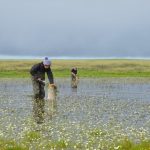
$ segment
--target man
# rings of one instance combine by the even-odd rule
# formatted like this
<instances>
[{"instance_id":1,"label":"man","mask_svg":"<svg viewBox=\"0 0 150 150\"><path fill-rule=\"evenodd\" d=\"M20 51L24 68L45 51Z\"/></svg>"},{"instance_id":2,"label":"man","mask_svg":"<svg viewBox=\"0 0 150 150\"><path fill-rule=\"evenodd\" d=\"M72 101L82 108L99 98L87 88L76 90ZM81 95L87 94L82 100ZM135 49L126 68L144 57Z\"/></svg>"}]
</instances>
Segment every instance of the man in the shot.
<instances>
[{"instance_id":1,"label":"man","mask_svg":"<svg viewBox=\"0 0 150 150\"><path fill-rule=\"evenodd\" d=\"M44 88L45 84L45 74L46 72L49 80L50 86L54 87L55 88L57 87L54 84L53 74L50 67L51 65L51 61L47 58L49 57L45 57L45 59L40 63L36 64L33 66L32 67L30 71L32 83L33 85L34 96L33 103L33 111L34 115L33 113L35 119L38 124L43 123L44 119L44 110L45 100L44 102L45 92Z\"/></svg>"},{"instance_id":2,"label":"man","mask_svg":"<svg viewBox=\"0 0 150 150\"><path fill-rule=\"evenodd\" d=\"M72 80L75 79L76 79L77 73L77 68L75 67L71 69L71 72Z\"/></svg>"},{"instance_id":3,"label":"man","mask_svg":"<svg viewBox=\"0 0 150 150\"><path fill-rule=\"evenodd\" d=\"M44 58L43 62L36 64L32 67L30 71L33 87L34 95L34 99L44 99L45 95L44 87L45 85L45 74L46 72L49 80L50 85L55 87L54 83L53 74L50 67L51 65L51 61L47 58L49 57L45 57L45 60Z\"/></svg>"},{"instance_id":4,"label":"man","mask_svg":"<svg viewBox=\"0 0 150 150\"><path fill-rule=\"evenodd\" d=\"M72 78L71 84L72 88L77 88L77 79L78 81L77 74L77 68L75 67L71 69L71 80Z\"/></svg>"}]
</instances>

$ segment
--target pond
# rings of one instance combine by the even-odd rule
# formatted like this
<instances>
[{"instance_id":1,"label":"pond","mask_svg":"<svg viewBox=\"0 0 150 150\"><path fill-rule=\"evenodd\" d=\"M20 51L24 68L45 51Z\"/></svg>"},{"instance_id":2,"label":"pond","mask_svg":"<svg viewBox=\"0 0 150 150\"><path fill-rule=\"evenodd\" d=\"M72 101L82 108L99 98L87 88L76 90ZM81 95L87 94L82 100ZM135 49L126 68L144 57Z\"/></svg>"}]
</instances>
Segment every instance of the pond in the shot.
<instances>
[{"instance_id":1,"label":"pond","mask_svg":"<svg viewBox=\"0 0 150 150\"><path fill-rule=\"evenodd\" d=\"M57 90L57 103L56 112L53 116L49 116L47 112L47 89L45 86L46 94L44 110L43 123L37 124L35 117L34 119L35 114L33 98L31 81L28 79L0 79L0 117L1 115L0 124L0 136L8 138L20 139L24 132L29 130L34 131L40 131L45 138L53 140L64 139L71 140L77 143L81 142L85 144L89 142L89 136L93 133L98 130L102 133L100 139L106 143L123 137L127 137L137 142L143 138L148 139L150 138L150 78L106 78L92 79L88 78L84 79L80 79L77 89L72 89L70 83L70 79L64 79L56 78Z\"/></svg>"}]
</instances>

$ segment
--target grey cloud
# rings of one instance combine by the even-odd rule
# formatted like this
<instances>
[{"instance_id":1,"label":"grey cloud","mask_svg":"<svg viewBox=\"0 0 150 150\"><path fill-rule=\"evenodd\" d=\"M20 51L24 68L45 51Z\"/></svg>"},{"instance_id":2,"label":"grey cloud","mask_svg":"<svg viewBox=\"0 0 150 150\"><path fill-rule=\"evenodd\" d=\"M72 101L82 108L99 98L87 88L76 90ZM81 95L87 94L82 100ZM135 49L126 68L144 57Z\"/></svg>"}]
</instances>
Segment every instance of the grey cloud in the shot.
<instances>
[{"instance_id":1,"label":"grey cloud","mask_svg":"<svg viewBox=\"0 0 150 150\"><path fill-rule=\"evenodd\" d=\"M116 0L113 1L109 0L78 0L74 1L68 0L13 0L1 0L0 3L0 54L19 55L38 55L42 56L46 55L57 56L100 56L104 57L119 56L117 57L125 56L140 57L150 56L150 45L149 41L150 37L150 21L149 17L150 11L149 6L150 2L147 0L128 0L124 1Z\"/></svg>"}]
</instances>

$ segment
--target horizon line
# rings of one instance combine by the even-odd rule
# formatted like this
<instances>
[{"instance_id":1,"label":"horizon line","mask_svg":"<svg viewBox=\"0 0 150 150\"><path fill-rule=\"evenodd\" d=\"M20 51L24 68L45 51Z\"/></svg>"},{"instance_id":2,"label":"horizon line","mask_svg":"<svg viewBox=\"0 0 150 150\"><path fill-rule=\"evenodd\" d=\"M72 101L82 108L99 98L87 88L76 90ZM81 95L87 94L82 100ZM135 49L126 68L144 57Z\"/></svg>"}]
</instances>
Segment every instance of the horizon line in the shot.
<instances>
[{"instance_id":1,"label":"horizon line","mask_svg":"<svg viewBox=\"0 0 150 150\"><path fill-rule=\"evenodd\" d=\"M90 59L88 60L93 59L140 59L138 60L142 59L146 60L150 60L150 57L129 57L131 56L125 57L119 57L115 56L109 57L93 57L95 56L91 57L87 57L77 56L76 57L70 56L51 56L53 57L48 56L48 58L53 59L60 59L64 60L62 59L66 60L65 59L69 60L73 60L73 59L75 60L80 59L84 59L82 60L86 59ZM14 60L12 59L18 59L16 60L23 59L30 59L28 60L33 59L42 59L46 56L23 56L15 55L17 56L5 55L0 55L0 60L10 59Z\"/></svg>"}]
</instances>

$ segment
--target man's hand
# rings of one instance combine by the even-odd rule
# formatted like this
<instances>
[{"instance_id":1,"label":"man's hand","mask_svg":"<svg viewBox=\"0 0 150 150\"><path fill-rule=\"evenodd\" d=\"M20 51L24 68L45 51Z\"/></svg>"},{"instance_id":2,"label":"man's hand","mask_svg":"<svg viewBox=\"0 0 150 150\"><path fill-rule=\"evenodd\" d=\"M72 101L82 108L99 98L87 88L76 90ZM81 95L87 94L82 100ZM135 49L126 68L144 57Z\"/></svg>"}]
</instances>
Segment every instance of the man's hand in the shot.
<instances>
[{"instance_id":1,"label":"man's hand","mask_svg":"<svg viewBox=\"0 0 150 150\"><path fill-rule=\"evenodd\" d=\"M55 88L53 89L57 89L57 86L54 84L49 84L49 86Z\"/></svg>"},{"instance_id":2,"label":"man's hand","mask_svg":"<svg viewBox=\"0 0 150 150\"><path fill-rule=\"evenodd\" d=\"M72 71L72 75L75 77L76 77L76 73L75 75Z\"/></svg>"},{"instance_id":3,"label":"man's hand","mask_svg":"<svg viewBox=\"0 0 150 150\"><path fill-rule=\"evenodd\" d=\"M41 78L37 78L37 81L42 81Z\"/></svg>"},{"instance_id":4,"label":"man's hand","mask_svg":"<svg viewBox=\"0 0 150 150\"><path fill-rule=\"evenodd\" d=\"M40 78L38 78L37 81L43 85L45 86L45 81Z\"/></svg>"}]
</instances>

